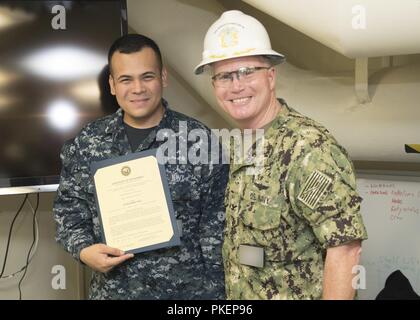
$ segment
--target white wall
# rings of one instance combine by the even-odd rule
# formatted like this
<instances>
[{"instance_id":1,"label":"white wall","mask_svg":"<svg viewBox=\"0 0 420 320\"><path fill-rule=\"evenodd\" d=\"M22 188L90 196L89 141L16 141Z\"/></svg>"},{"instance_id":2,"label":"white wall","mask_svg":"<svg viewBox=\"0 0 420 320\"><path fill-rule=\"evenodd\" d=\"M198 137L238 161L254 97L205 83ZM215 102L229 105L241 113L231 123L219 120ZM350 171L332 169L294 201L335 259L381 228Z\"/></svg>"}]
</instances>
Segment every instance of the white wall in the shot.
<instances>
[{"instance_id":1,"label":"white wall","mask_svg":"<svg viewBox=\"0 0 420 320\"><path fill-rule=\"evenodd\" d=\"M40 204L37 216L39 225L39 242L37 250L29 267L21 286L22 299L79 299L84 295L83 278L78 276L79 266L71 256L66 253L54 240L55 225L52 216L52 204L55 193L42 193L40 197ZM30 206L26 204L15 222L11 239L4 276L8 275L17 271L25 265L27 254L32 242L32 212ZM14 216L25 195L14 195L12 196L0 196L0 272L3 264L9 230ZM22 272L11 279L0 279L0 300L7 299L19 299L18 283L24 273ZM65 289L55 290L52 285L53 278L58 274L52 274L52 268L57 265L65 267ZM32 194L29 198L35 208L36 195Z\"/></svg>"},{"instance_id":2,"label":"white wall","mask_svg":"<svg viewBox=\"0 0 420 320\"><path fill-rule=\"evenodd\" d=\"M221 128L229 128L232 126L224 120L201 96L197 94L191 86L181 78L177 72L170 66L167 66L168 72L168 86L164 91L163 95L173 109L199 120L212 129Z\"/></svg>"}]
</instances>

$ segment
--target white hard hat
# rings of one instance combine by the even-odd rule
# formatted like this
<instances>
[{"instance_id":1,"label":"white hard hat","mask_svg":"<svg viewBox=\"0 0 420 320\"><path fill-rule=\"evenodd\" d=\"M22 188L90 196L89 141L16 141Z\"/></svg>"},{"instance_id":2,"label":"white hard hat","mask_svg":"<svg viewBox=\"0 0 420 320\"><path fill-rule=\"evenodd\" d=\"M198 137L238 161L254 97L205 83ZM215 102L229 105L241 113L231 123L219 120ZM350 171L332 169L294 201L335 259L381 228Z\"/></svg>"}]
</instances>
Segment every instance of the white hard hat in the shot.
<instances>
[{"instance_id":1,"label":"white hard hat","mask_svg":"<svg viewBox=\"0 0 420 320\"><path fill-rule=\"evenodd\" d=\"M206 65L219 61L227 59L248 56L263 55L271 58L274 64L278 64L285 60L284 55L272 50L270 40L267 32L263 25L256 19L238 10L225 11L218 20L214 22L207 32L204 41L204 49L202 55L202 60L199 65L195 68L195 74L199 74L203 72Z\"/></svg>"}]
</instances>

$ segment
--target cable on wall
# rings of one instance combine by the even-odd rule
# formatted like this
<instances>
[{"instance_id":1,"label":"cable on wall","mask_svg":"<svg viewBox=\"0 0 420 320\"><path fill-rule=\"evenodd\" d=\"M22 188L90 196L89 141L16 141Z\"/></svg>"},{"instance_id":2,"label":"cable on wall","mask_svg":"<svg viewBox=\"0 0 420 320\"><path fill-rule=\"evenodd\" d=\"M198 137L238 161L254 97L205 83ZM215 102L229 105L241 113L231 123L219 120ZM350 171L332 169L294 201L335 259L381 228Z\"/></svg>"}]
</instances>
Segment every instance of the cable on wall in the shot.
<instances>
[{"instance_id":1,"label":"cable on wall","mask_svg":"<svg viewBox=\"0 0 420 320\"><path fill-rule=\"evenodd\" d=\"M19 300L22 300L21 284L27 272L29 263L30 263L30 258L32 250L34 247L37 240L36 233L37 235L36 228L36 217L39 205L40 196L38 192L37 194L37 200L35 209L33 211L32 230L33 240L30 248L27 255L26 260L26 264L24 268L24 272L20 280L18 285L19 295ZM32 206L31 207L33 210Z\"/></svg>"},{"instance_id":2,"label":"cable on wall","mask_svg":"<svg viewBox=\"0 0 420 320\"><path fill-rule=\"evenodd\" d=\"M8 253L10 244L10 242L13 230L14 224L17 218L20 214L28 198L28 194L26 194L22 202L13 219L9 230L7 243L5 252L3 264L2 269L0 273L0 279L2 278L4 273L7 262Z\"/></svg>"},{"instance_id":3,"label":"cable on wall","mask_svg":"<svg viewBox=\"0 0 420 320\"><path fill-rule=\"evenodd\" d=\"M34 248L31 253L29 260L29 265L37 251L39 243L39 226L38 219L36 216L35 220L36 240L34 247ZM25 270L26 266L27 265L24 265L18 270L7 275L4 275L0 277L0 281L3 280L5 280L13 278L17 275ZM33 214L34 214L34 210L35 210L28 198L28 200L27 202L29 205Z\"/></svg>"}]
</instances>

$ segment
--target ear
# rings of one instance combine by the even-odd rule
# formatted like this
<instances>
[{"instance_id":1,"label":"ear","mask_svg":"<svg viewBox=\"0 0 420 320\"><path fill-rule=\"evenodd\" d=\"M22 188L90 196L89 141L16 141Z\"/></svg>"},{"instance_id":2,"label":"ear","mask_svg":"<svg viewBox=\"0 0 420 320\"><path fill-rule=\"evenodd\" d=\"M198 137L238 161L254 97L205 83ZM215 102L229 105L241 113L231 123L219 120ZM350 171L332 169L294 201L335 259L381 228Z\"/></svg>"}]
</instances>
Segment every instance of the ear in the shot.
<instances>
[{"instance_id":1,"label":"ear","mask_svg":"<svg viewBox=\"0 0 420 320\"><path fill-rule=\"evenodd\" d=\"M270 90L274 91L276 87L276 68L273 66L271 69L267 70L268 76L268 78Z\"/></svg>"},{"instance_id":2,"label":"ear","mask_svg":"<svg viewBox=\"0 0 420 320\"><path fill-rule=\"evenodd\" d=\"M109 80L110 90L112 95L116 95L115 90L114 80L112 76L113 75L109 75Z\"/></svg>"},{"instance_id":3,"label":"ear","mask_svg":"<svg viewBox=\"0 0 420 320\"><path fill-rule=\"evenodd\" d=\"M162 75L161 73L162 81L162 85L164 88L168 86L168 78L167 71L165 67L163 67L162 70Z\"/></svg>"}]
</instances>

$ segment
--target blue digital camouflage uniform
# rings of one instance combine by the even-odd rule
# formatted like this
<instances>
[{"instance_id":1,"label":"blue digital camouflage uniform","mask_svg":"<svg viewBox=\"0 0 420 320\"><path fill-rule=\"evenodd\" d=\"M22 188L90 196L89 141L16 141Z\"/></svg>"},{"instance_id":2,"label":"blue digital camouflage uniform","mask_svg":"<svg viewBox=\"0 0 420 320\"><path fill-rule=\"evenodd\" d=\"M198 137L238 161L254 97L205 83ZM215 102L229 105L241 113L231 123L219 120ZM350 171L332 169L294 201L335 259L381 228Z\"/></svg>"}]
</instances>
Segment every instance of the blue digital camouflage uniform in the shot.
<instances>
[{"instance_id":1,"label":"blue digital camouflage uniform","mask_svg":"<svg viewBox=\"0 0 420 320\"><path fill-rule=\"evenodd\" d=\"M224 299L224 278L221 248L225 215L223 201L228 175L228 165L222 165L221 159L218 164L166 164L165 167L176 217L182 222L181 246L156 250L139 254L106 273L94 272L91 280L90 299ZM63 163L60 184L54 206L54 215L57 227L56 240L78 260L81 249L93 244L102 242L100 225L94 197L94 186L89 167L92 162L128 154L131 150L123 125L123 113L120 108L116 113L88 124L78 136L63 146L61 157ZM210 130L198 121L169 109L166 101L162 100L166 111L156 130L152 131L136 151L158 148L164 141L156 141L156 132L161 129L170 129L178 133L180 121L186 121L188 130L201 129L207 136L210 144ZM178 135L178 143L182 143L182 135ZM181 156L177 146L177 157ZM188 141L188 148L194 142Z\"/></svg>"},{"instance_id":2,"label":"blue digital camouflage uniform","mask_svg":"<svg viewBox=\"0 0 420 320\"><path fill-rule=\"evenodd\" d=\"M368 238L359 210L361 199L357 193L353 168L346 152L325 128L287 106L284 100L279 100L284 106L264 134L263 154L252 162L252 152L243 158L248 159L241 164L233 164L231 157L230 177L226 193L226 226L223 250L223 256L225 265L226 291L227 299L318 299L322 297L322 278L326 248L347 243L353 240ZM251 266L240 263L239 250L240 245L247 245L264 248L264 267ZM254 167L260 169L254 174L247 174L246 170Z\"/></svg>"}]
</instances>

